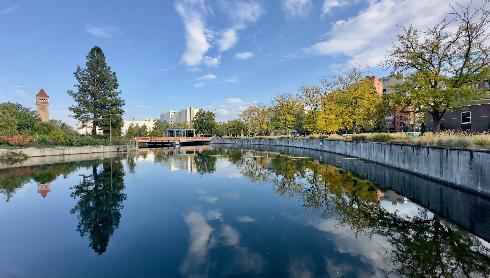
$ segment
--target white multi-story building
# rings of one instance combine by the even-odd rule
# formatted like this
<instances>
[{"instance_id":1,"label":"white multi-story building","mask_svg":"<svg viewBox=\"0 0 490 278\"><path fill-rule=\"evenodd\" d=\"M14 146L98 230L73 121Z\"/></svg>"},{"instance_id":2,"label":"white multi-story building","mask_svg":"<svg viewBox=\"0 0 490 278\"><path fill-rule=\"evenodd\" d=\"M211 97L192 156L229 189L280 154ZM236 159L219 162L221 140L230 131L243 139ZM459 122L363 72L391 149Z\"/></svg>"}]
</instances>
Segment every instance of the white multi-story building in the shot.
<instances>
[{"instance_id":1,"label":"white multi-story building","mask_svg":"<svg viewBox=\"0 0 490 278\"><path fill-rule=\"evenodd\" d=\"M179 110L170 110L165 112L160 115L161 121L165 121L171 125L172 125L179 122L183 122L189 124L191 123L196 115L200 109L190 107L185 109Z\"/></svg>"},{"instance_id":2,"label":"white multi-story building","mask_svg":"<svg viewBox=\"0 0 490 278\"><path fill-rule=\"evenodd\" d=\"M77 125L76 130L79 134L86 135L91 135L92 133L92 122L90 122L86 124L85 127L80 123ZM96 133L97 135L101 135L103 134L103 130L99 127L96 128Z\"/></svg>"},{"instance_id":3,"label":"white multi-story building","mask_svg":"<svg viewBox=\"0 0 490 278\"><path fill-rule=\"evenodd\" d=\"M128 130L131 125L136 126L143 127L141 126L146 126L147 130L149 131L153 130L156 120L153 118L149 118L145 120L124 120L124 121L122 129L122 134L126 134Z\"/></svg>"}]
</instances>

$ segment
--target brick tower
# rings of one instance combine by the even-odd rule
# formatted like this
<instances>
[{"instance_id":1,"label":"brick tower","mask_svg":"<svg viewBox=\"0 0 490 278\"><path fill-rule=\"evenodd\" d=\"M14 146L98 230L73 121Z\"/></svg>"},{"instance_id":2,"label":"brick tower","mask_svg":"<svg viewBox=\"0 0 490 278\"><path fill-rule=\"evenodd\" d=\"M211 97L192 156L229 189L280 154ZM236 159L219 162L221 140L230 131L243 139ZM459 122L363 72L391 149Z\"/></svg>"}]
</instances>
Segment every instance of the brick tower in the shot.
<instances>
[{"instance_id":1,"label":"brick tower","mask_svg":"<svg viewBox=\"0 0 490 278\"><path fill-rule=\"evenodd\" d=\"M49 119L49 97L43 89L42 88L36 96L36 101L37 113L42 122L47 122Z\"/></svg>"}]
</instances>

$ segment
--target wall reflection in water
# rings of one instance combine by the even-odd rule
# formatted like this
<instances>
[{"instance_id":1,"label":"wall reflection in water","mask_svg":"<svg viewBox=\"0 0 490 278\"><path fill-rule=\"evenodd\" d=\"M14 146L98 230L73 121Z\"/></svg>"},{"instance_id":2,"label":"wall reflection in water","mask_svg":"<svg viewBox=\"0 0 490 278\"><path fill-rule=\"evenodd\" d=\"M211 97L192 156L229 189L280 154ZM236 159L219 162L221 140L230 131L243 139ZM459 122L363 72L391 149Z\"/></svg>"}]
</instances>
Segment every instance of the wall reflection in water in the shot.
<instances>
[{"instance_id":1,"label":"wall reflection in water","mask_svg":"<svg viewBox=\"0 0 490 278\"><path fill-rule=\"evenodd\" d=\"M334 243L339 252L332 254L348 253L353 257L371 256L366 264L383 265L380 276L390 272L410 276L490 276L490 252L488 243L473 234L489 241L490 204L489 200L386 167L340 156L298 149L261 147L263 151L232 149L210 149L152 150L120 158L0 170L0 193L9 202L26 183L34 183L40 198L48 198L56 190L55 179L79 170L84 173L69 190L74 204L70 204L72 214L77 217L76 231L83 237L88 239L90 248L97 254L104 254L110 247L110 239L119 229L126 200L125 179L128 183L127 171L137 177L139 168L146 162L168 169L165 173L154 171L149 178L160 179L178 170L205 182L208 174L213 173L214 183L224 173L223 164L231 165L234 171L230 176L272 186L275 195L298 202L316 217L290 222L283 220L270 224L245 210L231 220L225 217L241 200L232 197L235 192L213 192L231 200L227 208L217 196L208 194L204 189L197 191L199 202L186 204L191 199L184 199L182 207L172 208L177 220L188 234L182 246L182 258L174 268L180 275L188 277L205 277L213 274L241 276L262 275L275 272L274 267L286 267L290 276L304 276L348 274L349 262L325 253L317 254L297 251L298 246ZM297 245L273 246L280 243L276 237L266 237L267 233L283 233L283 239L290 240L286 232L273 225L277 224L296 226L289 231L297 232ZM273 251L289 250L285 260L275 261L253 241L261 233L262 246L272 246ZM259 205L272 199L250 200L249 205ZM328 237L327 241L319 240L318 233ZM159 217L157 211L149 217ZM418 206L408 200L416 202L427 209ZM169 230L179 223L171 223ZM303 238L308 234L315 239ZM227 184L229 180L222 178L223 183ZM318 252L325 251L321 245Z\"/></svg>"},{"instance_id":2,"label":"wall reflection in water","mask_svg":"<svg viewBox=\"0 0 490 278\"><path fill-rule=\"evenodd\" d=\"M266 153L248 150L221 149L214 152L224 155L239 168L242 174L255 182L267 182L272 183L277 194L287 197L293 197L299 199L304 207L318 210L326 218L335 217L337 229L346 228L357 235L380 236L386 238L390 245L385 257L392 262L395 272L410 276L468 276L475 274L490 275L490 250L488 244L437 215L425 209L420 209L416 212L403 213L392 206L405 199L392 191L375 186L372 182L361 179L348 172L329 164L323 164L318 161L273 153ZM488 226L488 215L486 215L481 225ZM447 202L439 206L452 206L450 197ZM421 185L412 183L413 188ZM350 161L343 157L335 158ZM483 213L489 212L487 206ZM464 193L455 192L460 195Z\"/></svg>"}]
</instances>

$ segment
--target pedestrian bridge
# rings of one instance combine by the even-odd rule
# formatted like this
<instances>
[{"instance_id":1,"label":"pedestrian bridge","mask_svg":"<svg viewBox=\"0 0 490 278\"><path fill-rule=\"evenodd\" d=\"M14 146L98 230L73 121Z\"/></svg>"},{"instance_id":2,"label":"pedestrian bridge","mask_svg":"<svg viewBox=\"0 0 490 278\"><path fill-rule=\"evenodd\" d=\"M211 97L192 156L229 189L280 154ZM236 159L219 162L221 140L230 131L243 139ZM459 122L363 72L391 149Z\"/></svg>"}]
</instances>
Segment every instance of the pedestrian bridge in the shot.
<instances>
[{"instance_id":1,"label":"pedestrian bridge","mask_svg":"<svg viewBox=\"0 0 490 278\"><path fill-rule=\"evenodd\" d=\"M192 145L200 145L209 144L211 140L211 137L134 137L138 147L150 147L169 146Z\"/></svg>"}]
</instances>

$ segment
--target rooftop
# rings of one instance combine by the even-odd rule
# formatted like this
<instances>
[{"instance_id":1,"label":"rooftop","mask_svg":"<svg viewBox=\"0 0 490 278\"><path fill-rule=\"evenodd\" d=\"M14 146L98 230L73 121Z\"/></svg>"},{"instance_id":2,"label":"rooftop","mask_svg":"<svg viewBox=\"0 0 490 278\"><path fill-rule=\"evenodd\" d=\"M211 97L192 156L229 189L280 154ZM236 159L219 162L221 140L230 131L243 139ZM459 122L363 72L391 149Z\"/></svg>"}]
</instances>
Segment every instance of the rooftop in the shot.
<instances>
[{"instance_id":1,"label":"rooftop","mask_svg":"<svg viewBox=\"0 0 490 278\"><path fill-rule=\"evenodd\" d=\"M43 89L41 89L36 96L39 97L37 96L44 97L49 97Z\"/></svg>"}]
</instances>

